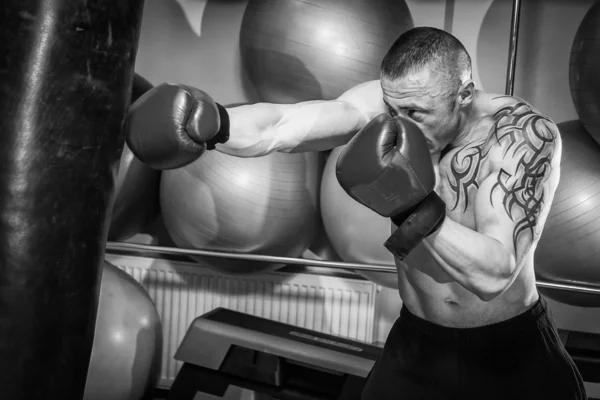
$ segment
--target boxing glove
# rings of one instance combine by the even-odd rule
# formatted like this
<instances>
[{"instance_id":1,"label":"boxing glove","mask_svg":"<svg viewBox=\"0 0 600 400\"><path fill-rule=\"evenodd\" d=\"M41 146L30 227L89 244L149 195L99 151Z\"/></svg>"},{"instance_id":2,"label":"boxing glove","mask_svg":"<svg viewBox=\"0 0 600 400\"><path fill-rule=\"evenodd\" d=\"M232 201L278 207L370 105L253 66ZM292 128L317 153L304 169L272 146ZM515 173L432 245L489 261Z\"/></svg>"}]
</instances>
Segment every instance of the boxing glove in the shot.
<instances>
[{"instance_id":1,"label":"boxing glove","mask_svg":"<svg viewBox=\"0 0 600 400\"><path fill-rule=\"evenodd\" d=\"M182 85L163 83L148 91L131 106L125 121L126 141L133 154L141 161L153 168L161 170L180 168L196 160L208 149L214 149L216 143L225 143L229 137L229 118L226 109L218 104L206 93L198 89Z\"/></svg>"},{"instance_id":2,"label":"boxing glove","mask_svg":"<svg viewBox=\"0 0 600 400\"><path fill-rule=\"evenodd\" d=\"M338 181L342 187L352 198L380 215L390 218L397 227L384 245L393 255L402 260L426 237L439 229L445 217L446 207L445 203L434 191L436 180L435 172L425 137L418 127L411 121L400 116L394 118L387 114L381 114L371 121L349 141L340 154L336 166L336 173Z\"/></svg>"}]
</instances>

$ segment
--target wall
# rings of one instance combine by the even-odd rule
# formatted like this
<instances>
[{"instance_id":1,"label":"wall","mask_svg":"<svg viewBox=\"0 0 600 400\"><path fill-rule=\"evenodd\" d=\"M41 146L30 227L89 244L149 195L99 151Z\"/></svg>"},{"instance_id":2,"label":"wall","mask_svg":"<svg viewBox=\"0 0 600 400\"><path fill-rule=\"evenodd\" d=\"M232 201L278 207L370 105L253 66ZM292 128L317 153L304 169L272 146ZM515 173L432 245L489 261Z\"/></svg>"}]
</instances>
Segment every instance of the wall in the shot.
<instances>
[{"instance_id":1,"label":"wall","mask_svg":"<svg viewBox=\"0 0 600 400\"><path fill-rule=\"evenodd\" d=\"M216 100L226 104L251 101L256 101L253 91L244 78L238 53L240 26L247 0L208 1L202 22L202 37L196 36L190 28L181 8L175 0L147 0L145 9L136 70L153 82L174 81L196 86L210 93ZM557 122L577 118L571 99L568 83L569 54L574 35L583 17L594 0L529 0L522 3L522 9L515 84L515 94L530 102ZM504 93L512 1L508 0L408 0L408 4L415 24L433 26L450 31L462 41L472 55L475 81L483 90Z\"/></svg>"},{"instance_id":2,"label":"wall","mask_svg":"<svg viewBox=\"0 0 600 400\"><path fill-rule=\"evenodd\" d=\"M136 71L155 84L167 81L182 83L198 87L207 92L217 101L224 104L243 102L250 100L245 90L241 70L238 48L241 23L247 1L220 1L208 0L202 23L202 37L196 36L190 28L181 8L175 0L146 0L136 67Z\"/></svg>"},{"instance_id":3,"label":"wall","mask_svg":"<svg viewBox=\"0 0 600 400\"><path fill-rule=\"evenodd\" d=\"M571 99L568 77L569 57L574 36L583 16L595 1L585 0L566 1L556 0L530 0L522 2L522 9L515 84L515 94L532 103L541 111L546 113L557 122L578 118ZM489 91L504 92L508 50L508 34L510 27L511 4L507 0L492 1L483 21L474 52L483 87ZM464 1L460 3L472 3L475 1Z\"/></svg>"}]
</instances>

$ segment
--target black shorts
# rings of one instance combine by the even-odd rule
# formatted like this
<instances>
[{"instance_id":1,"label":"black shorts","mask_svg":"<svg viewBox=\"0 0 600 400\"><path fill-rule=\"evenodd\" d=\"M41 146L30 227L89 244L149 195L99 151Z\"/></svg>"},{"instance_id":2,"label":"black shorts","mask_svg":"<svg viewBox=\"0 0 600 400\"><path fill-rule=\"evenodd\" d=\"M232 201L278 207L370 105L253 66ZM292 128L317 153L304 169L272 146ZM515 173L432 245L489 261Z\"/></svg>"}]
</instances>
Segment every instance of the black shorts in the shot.
<instances>
[{"instance_id":1,"label":"black shorts","mask_svg":"<svg viewBox=\"0 0 600 400\"><path fill-rule=\"evenodd\" d=\"M389 334L381 355L375 364L367 380L362 395L362 400L438 400L467 400L496 399L500 400L539 399L583 400L587 399L581 375L559 339L558 333L548 313L545 301L540 297L539 301L524 313L505 321L477 328L451 328L440 326L415 316L404 307Z\"/></svg>"}]
</instances>

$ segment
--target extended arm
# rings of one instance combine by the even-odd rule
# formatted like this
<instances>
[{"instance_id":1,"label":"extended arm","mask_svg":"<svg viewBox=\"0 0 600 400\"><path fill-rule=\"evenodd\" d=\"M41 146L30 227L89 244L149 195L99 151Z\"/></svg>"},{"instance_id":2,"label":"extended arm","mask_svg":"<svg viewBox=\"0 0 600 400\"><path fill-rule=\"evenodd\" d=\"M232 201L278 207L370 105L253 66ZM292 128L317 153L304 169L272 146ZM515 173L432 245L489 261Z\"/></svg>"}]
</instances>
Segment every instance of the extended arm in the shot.
<instances>
[{"instance_id":1,"label":"extended arm","mask_svg":"<svg viewBox=\"0 0 600 400\"><path fill-rule=\"evenodd\" d=\"M384 109L379 81L371 81L352 88L335 100L327 101L310 101L287 105L279 104L260 103L227 109L230 119L230 138L226 143L217 145L216 149L221 152L242 157L253 157L265 155L275 151L289 152L317 151L330 149L344 144L376 114Z\"/></svg>"},{"instance_id":2,"label":"extended arm","mask_svg":"<svg viewBox=\"0 0 600 400\"><path fill-rule=\"evenodd\" d=\"M131 106L125 122L127 143L137 158L153 168L163 170L183 167L198 159L207 150L214 150L240 157L259 157L276 151L287 152L300 152L326 150L344 144L376 114L382 111L384 107L379 81L371 81L355 86L333 101L310 101L287 105L261 103L245 106L226 108L214 101L209 94L199 89L183 85L166 83L157 86L146 93Z\"/></svg>"},{"instance_id":3,"label":"extended arm","mask_svg":"<svg viewBox=\"0 0 600 400\"><path fill-rule=\"evenodd\" d=\"M485 301L493 299L511 285L521 270L524 261L539 238L549 211L559 177L560 139L557 128L551 121L535 112L526 104L520 103L500 110L490 140L478 149L480 158L487 158L493 166L492 172L479 186L474 205L476 230L470 230L447 217L439 230L427 238L424 242L438 262L442 269L464 287ZM458 173L455 184L460 183Z\"/></svg>"}]
</instances>

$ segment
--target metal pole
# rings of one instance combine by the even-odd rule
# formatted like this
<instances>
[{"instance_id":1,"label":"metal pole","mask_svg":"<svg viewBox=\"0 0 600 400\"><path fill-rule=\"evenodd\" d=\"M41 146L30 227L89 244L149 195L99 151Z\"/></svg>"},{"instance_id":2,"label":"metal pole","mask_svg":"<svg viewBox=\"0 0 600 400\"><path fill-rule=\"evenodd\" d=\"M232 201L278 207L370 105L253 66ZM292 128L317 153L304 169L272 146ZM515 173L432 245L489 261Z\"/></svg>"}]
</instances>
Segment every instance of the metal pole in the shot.
<instances>
[{"instance_id":1,"label":"metal pole","mask_svg":"<svg viewBox=\"0 0 600 400\"><path fill-rule=\"evenodd\" d=\"M124 252L160 255L182 255L243 260L282 264L291 264L315 267L379 272L396 273L396 267L392 265L368 264L316 260L300 258L282 257L264 255L248 254L213 251L146 245L129 243L113 242L107 242L106 250ZM600 288L591 287L587 286L563 284L538 281L536 286L544 288L600 295Z\"/></svg>"},{"instance_id":2,"label":"metal pole","mask_svg":"<svg viewBox=\"0 0 600 400\"><path fill-rule=\"evenodd\" d=\"M513 0L512 14L511 19L510 37L509 48L508 61L505 94L511 96L513 95L514 87L514 80L516 63L518 36L520 17L521 0Z\"/></svg>"},{"instance_id":3,"label":"metal pole","mask_svg":"<svg viewBox=\"0 0 600 400\"><path fill-rule=\"evenodd\" d=\"M197 256L254 261L279 264L291 264L318 267L346 269L395 273L396 269L395 265L378 265L329 261L313 260L308 259L262 255L237 253L211 251L158 246L135 244L116 242L107 242L106 251L124 251L136 253L144 253L160 255L180 255Z\"/></svg>"},{"instance_id":4,"label":"metal pole","mask_svg":"<svg viewBox=\"0 0 600 400\"><path fill-rule=\"evenodd\" d=\"M536 283L538 287L552 289L568 291L583 293L600 295L600 288L590 287L591 286L571 285L563 284L546 282L538 280Z\"/></svg>"}]
</instances>

